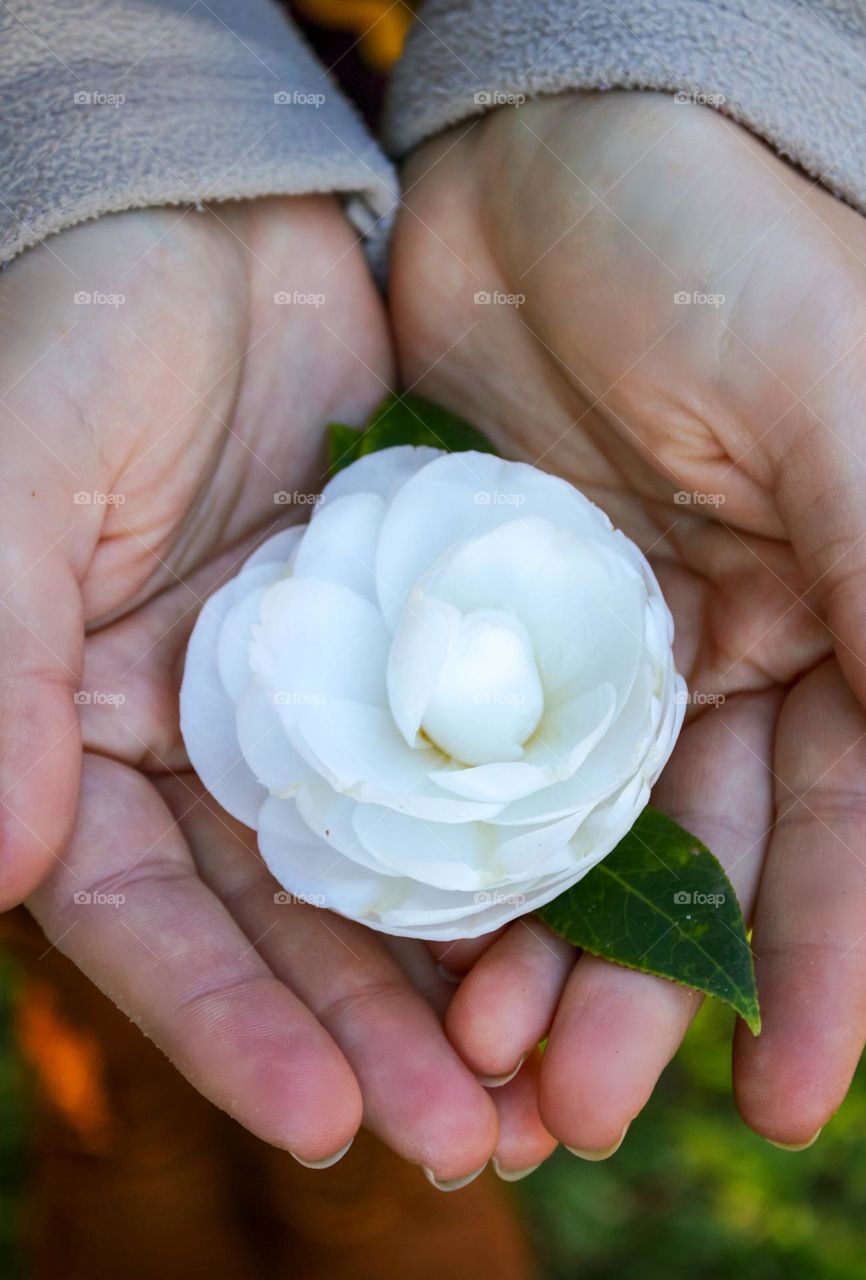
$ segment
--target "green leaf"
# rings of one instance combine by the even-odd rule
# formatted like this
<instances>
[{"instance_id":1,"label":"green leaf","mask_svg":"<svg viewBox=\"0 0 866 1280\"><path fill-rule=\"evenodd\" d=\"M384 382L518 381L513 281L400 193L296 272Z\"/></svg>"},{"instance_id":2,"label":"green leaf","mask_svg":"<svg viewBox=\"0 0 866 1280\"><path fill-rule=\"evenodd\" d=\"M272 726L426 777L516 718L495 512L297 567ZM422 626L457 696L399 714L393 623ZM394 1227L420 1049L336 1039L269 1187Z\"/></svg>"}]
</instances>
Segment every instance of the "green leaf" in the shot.
<instances>
[{"instance_id":1,"label":"green leaf","mask_svg":"<svg viewBox=\"0 0 866 1280\"><path fill-rule=\"evenodd\" d=\"M740 907L723 867L702 843L669 818L648 806L616 848L578 883L536 913L556 933L583 950L623 966L669 979L717 998L732 1006L757 1036L761 1023L753 960Z\"/></svg>"},{"instance_id":2,"label":"green leaf","mask_svg":"<svg viewBox=\"0 0 866 1280\"><path fill-rule=\"evenodd\" d=\"M356 460L360 455L360 446L363 434L363 429L358 429L339 422L332 422L327 425L328 457L329 474L333 475Z\"/></svg>"},{"instance_id":3,"label":"green leaf","mask_svg":"<svg viewBox=\"0 0 866 1280\"><path fill-rule=\"evenodd\" d=\"M458 415L410 393L402 395L391 394L377 407L364 427L359 429L336 422L328 424L329 466L332 475L362 456L397 445L425 445L451 452L472 450L491 453L496 452L484 435Z\"/></svg>"}]
</instances>

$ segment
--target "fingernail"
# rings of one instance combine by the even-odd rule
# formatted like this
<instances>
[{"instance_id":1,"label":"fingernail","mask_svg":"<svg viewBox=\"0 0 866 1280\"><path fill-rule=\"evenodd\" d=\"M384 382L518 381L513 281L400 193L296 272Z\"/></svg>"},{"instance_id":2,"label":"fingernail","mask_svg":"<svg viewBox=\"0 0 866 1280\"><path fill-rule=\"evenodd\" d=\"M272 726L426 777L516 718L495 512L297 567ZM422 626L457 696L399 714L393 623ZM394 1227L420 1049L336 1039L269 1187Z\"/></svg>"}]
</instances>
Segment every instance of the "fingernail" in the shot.
<instances>
[{"instance_id":1,"label":"fingernail","mask_svg":"<svg viewBox=\"0 0 866 1280\"><path fill-rule=\"evenodd\" d=\"M436 964L436 971L443 980L452 985L460 985L463 980L463 975L457 973L449 969L442 964Z\"/></svg>"},{"instance_id":2,"label":"fingernail","mask_svg":"<svg viewBox=\"0 0 866 1280\"><path fill-rule=\"evenodd\" d=\"M422 1166L425 1177L438 1190L445 1192L455 1191L468 1185L484 1172L486 1161L479 1169L463 1177L451 1180L439 1181L432 1170Z\"/></svg>"},{"instance_id":3,"label":"fingernail","mask_svg":"<svg viewBox=\"0 0 866 1280\"><path fill-rule=\"evenodd\" d=\"M495 1088L503 1086L513 1079L517 1074L525 1061L526 1053L519 1060L516 1066L509 1072L500 1076L485 1076L481 1075L477 1076L478 1082L487 1088Z\"/></svg>"},{"instance_id":4,"label":"fingernail","mask_svg":"<svg viewBox=\"0 0 866 1280\"><path fill-rule=\"evenodd\" d=\"M779 1149L790 1152L799 1152L807 1149L814 1145L822 1131L823 1125L809 1140L801 1143L789 1144L775 1141L771 1139L766 1139L770 1144Z\"/></svg>"},{"instance_id":5,"label":"fingernail","mask_svg":"<svg viewBox=\"0 0 866 1280\"><path fill-rule=\"evenodd\" d=\"M331 1156L317 1161L309 1161L302 1158L295 1153L291 1152L295 1160L304 1167L310 1169L319 1170L326 1169L333 1166L343 1158L352 1146L353 1138L342 1148Z\"/></svg>"},{"instance_id":6,"label":"fingernail","mask_svg":"<svg viewBox=\"0 0 866 1280\"><path fill-rule=\"evenodd\" d=\"M599 1162L607 1159L613 1155L621 1147L630 1124L626 1124L617 1142L607 1149L601 1150L585 1150L568 1147L565 1148L572 1154L583 1160L593 1162Z\"/></svg>"},{"instance_id":7,"label":"fingernail","mask_svg":"<svg viewBox=\"0 0 866 1280\"><path fill-rule=\"evenodd\" d=\"M501 1179L507 1182L516 1182L528 1176L541 1166L540 1164L517 1170L503 1168L500 1164L496 1157L493 1157L492 1162L496 1175Z\"/></svg>"}]
</instances>

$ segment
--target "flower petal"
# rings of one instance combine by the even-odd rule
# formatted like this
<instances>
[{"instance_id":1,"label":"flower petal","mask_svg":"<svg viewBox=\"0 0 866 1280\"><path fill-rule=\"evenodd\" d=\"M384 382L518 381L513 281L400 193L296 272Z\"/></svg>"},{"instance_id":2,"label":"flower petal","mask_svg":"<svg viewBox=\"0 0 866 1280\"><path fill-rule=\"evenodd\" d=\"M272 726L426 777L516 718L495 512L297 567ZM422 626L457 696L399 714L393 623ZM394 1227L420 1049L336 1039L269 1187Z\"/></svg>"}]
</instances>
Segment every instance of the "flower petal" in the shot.
<instances>
[{"instance_id":1,"label":"flower petal","mask_svg":"<svg viewBox=\"0 0 866 1280\"><path fill-rule=\"evenodd\" d=\"M419 591L413 591L390 649L387 670L387 687L390 708L396 724L408 745L414 748L420 745L419 731L424 714L433 696L442 669L460 626L461 616L453 606Z\"/></svg>"},{"instance_id":2,"label":"flower petal","mask_svg":"<svg viewBox=\"0 0 866 1280\"><path fill-rule=\"evenodd\" d=\"M430 776L445 790L472 800L510 806L515 802L573 776L608 730L615 713L615 692L611 684L604 685L570 702L549 717L549 742L540 737L525 751L525 760L470 768L434 771Z\"/></svg>"},{"instance_id":3,"label":"flower petal","mask_svg":"<svg viewBox=\"0 0 866 1280\"><path fill-rule=\"evenodd\" d=\"M272 563L258 565L243 571L236 581L247 589L225 614L218 638L217 653L218 668L223 687L233 702L237 701L250 685L253 677L250 662L250 648L253 627L258 623L260 605L265 592L282 576L281 566Z\"/></svg>"},{"instance_id":4,"label":"flower petal","mask_svg":"<svg viewBox=\"0 0 866 1280\"><path fill-rule=\"evenodd\" d=\"M400 936L446 940L479 936L556 895L563 881L561 876L537 883L527 895L519 891L479 892L437 889L400 876L389 876L369 871L329 847L307 825L294 801L268 798L262 806L258 840L263 859L275 878L287 891L353 919L373 929Z\"/></svg>"},{"instance_id":5,"label":"flower petal","mask_svg":"<svg viewBox=\"0 0 866 1280\"><path fill-rule=\"evenodd\" d=\"M321 500L325 505L346 495L360 493L377 494L387 502L391 501L399 489L419 470L442 455L441 451L427 446L411 446L407 445L389 448L365 455L337 473L324 487Z\"/></svg>"},{"instance_id":6,"label":"flower petal","mask_svg":"<svg viewBox=\"0 0 866 1280\"><path fill-rule=\"evenodd\" d=\"M223 623L233 605L245 596L249 583L243 572L208 598L198 616L189 643L180 694L180 726L190 763L207 789L230 814L245 825L255 828L259 809L267 793L250 770L239 748L235 725L235 704L226 691L219 673L218 650Z\"/></svg>"},{"instance_id":7,"label":"flower petal","mask_svg":"<svg viewBox=\"0 0 866 1280\"><path fill-rule=\"evenodd\" d=\"M315 783L302 787L294 798L300 815L308 827L329 846L355 863L381 875L405 875L402 871L395 871L388 867L364 847L353 825L354 814L359 807L357 802L335 791L320 777Z\"/></svg>"},{"instance_id":8,"label":"flower petal","mask_svg":"<svg viewBox=\"0 0 866 1280\"><path fill-rule=\"evenodd\" d=\"M361 596L340 584L295 577L277 582L261 599L260 625L254 628L251 649L251 667L266 688L282 700L281 713L284 722L300 707L320 704L329 699L349 699L386 706L385 674L389 637L377 609Z\"/></svg>"},{"instance_id":9,"label":"flower petal","mask_svg":"<svg viewBox=\"0 0 866 1280\"><path fill-rule=\"evenodd\" d=\"M556 528L546 517L519 518L450 549L421 581L419 588L452 604L463 613L483 607L514 611L531 637L547 702L568 700L604 681L615 685L619 706L627 695L643 650L646 586L629 561L601 540L579 536L568 529Z\"/></svg>"},{"instance_id":10,"label":"flower petal","mask_svg":"<svg viewBox=\"0 0 866 1280\"><path fill-rule=\"evenodd\" d=\"M376 547L386 505L379 495L372 493L357 493L332 500L315 511L295 554L293 568L294 577L314 578L339 583L351 589L375 604L377 600L374 574Z\"/></svg>"},{"instance_id":11,"label":"flower petal","mask_svg":"<svg viewBox=\"0 0 866 1280\"><path fill-rule=\"evenodd\" d=\"M636 680L626 705L572 776L508 805L491 821L502 826L533 824L557 820L572 812L591 810L606 801L633 777L640 776L652 780L644 764L657 734L659 705L656 698L656 714L652 713L654 676L650 666L644 666ZM674 739L668 739L665 760L672 749Z\"/></svg>"},{"instance_id":12,"label":"flower petal","mask_svg":"<svg viewBox=\"0 0 866 1280\"><path fill-rule=\"evenodd\" d=\"M488 818L501 810L501 806L448 797L427 776L444 759L431 748L412 750L395 728L390 712L365 704L330 699L319 705L299 708L289 728L292 741L307 759L311 761L336 790L364 803L380 804L425 819L446 823L472 822Z\"/></svg>"},{"instance_id":13,"label":"flower petal","mask_svg":"<svg viewBox=\"0 0 866 1280\"><path fill-rule=\"evenodd\" d=\"M291 745L287 737L273 697L260 687L252 684L239 700L236 711L236 727L239 746L249 767L262 786L282 797L293 794L302 784L317 780L316 773Z\"/></svg>"},{"instance_id":14,"label":"flower petal","mask_svg":"<svg viewBox=\"0 0 866 1280\"><path fill-rule=\"evenodd\" d=\"M382 898L384 881L380 873L373 873L343 857L311 831L300 815L293 800L270 797L262 805L258 830L258 845L264 861L278 882L290 893L354 919L363 919Z\"/></svg>"},{"instance_id":15,"label":"flower petal","mask_svg":"<svg viewBox=\"0 0 866 1280\"><path fill-rule=\"evenodd\" d=\"M427 885L450 891L473 891L497 882L500 875L496 860L497 829L483 823L445 824L423 821L377 805L365 804L357 806L352 822L360 842L385 865Z\"/></svg>"},{"instance_id":16,"label":"flower petal","mask_svg":"<svg viewBox=\"0 0 866 1280\"><path fill-rule=\"evenodd\" d=\"M292 559L297 546L306 529L306 525L296 525L279 530L263 541L245 562L242 573L261 564L279 563L286 572L290 571Z\"/></svg>"},{"instance_id":17,"label":"flower petal","mask_svg":"<svg viewBox=\"0 0 866 1280\"><path fill-rule=\"evenodd\" d=\"M612 526L604 514L568 483L523 463L510 462L482 453L464 452L439 456L403 484L393 498L382 527L377 558L376 576L380 602L390 629L395 630L403 602L414 583L454 544L520 518L533 515L544 516L557 526L587 536L607 534Z\"/></svg>"}]
</instances>

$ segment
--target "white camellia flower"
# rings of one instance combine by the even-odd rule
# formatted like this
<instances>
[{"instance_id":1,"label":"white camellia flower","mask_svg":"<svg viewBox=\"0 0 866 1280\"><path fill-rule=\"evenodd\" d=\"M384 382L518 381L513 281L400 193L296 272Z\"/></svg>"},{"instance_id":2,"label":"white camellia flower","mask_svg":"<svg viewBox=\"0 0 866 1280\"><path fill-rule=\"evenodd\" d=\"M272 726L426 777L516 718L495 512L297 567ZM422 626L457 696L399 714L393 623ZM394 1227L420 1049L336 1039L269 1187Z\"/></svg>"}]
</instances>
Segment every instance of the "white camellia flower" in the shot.
<instances>
[{"instance_id":1,"label":"white camellia flower","mask_svg":"<svg viewBox=\"0 0 866 1280\"><path fill-rule=\"evenodd\" d=\"M288 892L391 934L442 940L479 935L548 902L584 876L630 829L676 742L684 712L684 683L672 665L672 620L646 559L600 510L568 483L529 466L474 452L448 454L407 445L365 456L332 479L307 526L285 529L258 548L238 575L207 600L191 636L181 694L181 725L190 760L205 785L230 814L257 831L261 856Z\"/></svg>"}]
</instances>

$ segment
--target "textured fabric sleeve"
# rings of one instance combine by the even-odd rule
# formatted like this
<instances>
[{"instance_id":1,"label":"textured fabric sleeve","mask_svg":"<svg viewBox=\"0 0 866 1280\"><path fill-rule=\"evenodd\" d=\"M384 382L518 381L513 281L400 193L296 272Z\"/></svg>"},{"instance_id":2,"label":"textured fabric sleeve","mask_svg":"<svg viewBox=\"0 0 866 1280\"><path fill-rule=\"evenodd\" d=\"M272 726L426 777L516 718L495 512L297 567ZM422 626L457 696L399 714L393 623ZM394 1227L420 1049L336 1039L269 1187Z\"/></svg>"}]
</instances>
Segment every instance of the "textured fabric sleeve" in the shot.
<instances>
[{"instance_id":1,"label":"textured fabric sleeve","mask_svg":"<svg viewBox=\"0 0 866 1280\"><path fill-rule=\"evenodd\" d=\"M349 214L374 247L383 242L395 196L394 176L380 149L281 11L269 0L9 0L0 10L0 262L58 231L104 213L149 205L186 204L278 194L343 193Z\"/></svg>"},{"instance_id":2,"label":"textured fabric sleeve","mask_svg":"<svg viewBox=\"0 0 866 1280\"><path fill-rule=\"evenodd\" d=\"M422 8L392 83L386 122L386 143L399 156L436 132L499 105L519 103L520 97L576 89L633 88L677 92L685 99L720 108L860 210L866 210L866 6L859 0L628 0L430 0Z\"/></svg>"}]
</instances>

